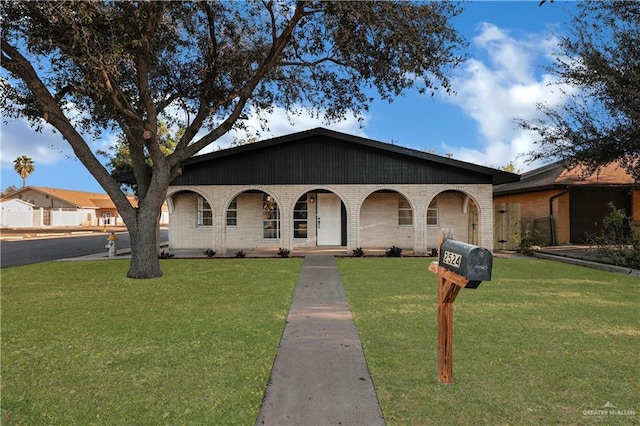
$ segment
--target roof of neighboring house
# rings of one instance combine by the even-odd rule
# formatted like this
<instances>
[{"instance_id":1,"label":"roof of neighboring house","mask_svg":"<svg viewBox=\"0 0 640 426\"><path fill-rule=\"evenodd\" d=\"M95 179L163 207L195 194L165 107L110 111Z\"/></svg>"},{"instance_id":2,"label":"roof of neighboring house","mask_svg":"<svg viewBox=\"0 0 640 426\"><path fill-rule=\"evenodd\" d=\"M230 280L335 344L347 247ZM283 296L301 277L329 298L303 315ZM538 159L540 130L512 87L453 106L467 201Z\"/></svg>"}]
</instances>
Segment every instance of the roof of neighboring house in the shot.
<instances>
[{"instance_id":1,"label":"roof of neighboring house","mask_svg":"<svg viewBox=\"0 0 640 426\"><path fill-rule=\"evenodd\" d=\"M33 207L34 207L34 205L24 200L18 199L2 198L1 200L0 198L0 203L14 202L18 202L18 203L27 205Z\"/></svg>"},{"instance_id":2,"label":"roof of neighboring house","mask_svg":"<svg viewBox=\"0 0 640 426\"><path fill-rule=\"evenodd\" d=\"M594 173L586 173L585 168L580 166L566 169L560 162L550 164L522 174L519 182L514 182L506 183L494 186L494 195L504 195L527 192L571 187L594 186L634 186L634 179L622 168L615 162L603 167L598 171Z\"/></svg>"},{"instance_id":3,"label":"roof of neighboring house","mask_svg":"<svg viewBox=\"0 0 640 426\"><path fill-rule=\"evenodd\" d=\"M89 208L102 209L115 208L115 205L108 194L87 192L54 188L31 186L23 188L10 195L12 198L18 194L28 189L34 190L58 199L75 206L78 208ZM136 199L132 196L127 196L132 204L132 205L136 205Z\"/></svg>"},{"instance_id":4,"label":"roof of neighboring house","mask_svg":"<svg viewBox=\"0 0 640 426\"><path fill-rule=\"evenodd\" d=\"M176 178L171 185L213 184L217 185L234 184L371 183L501 183L518 181L519 175L429 153L322 128L308 130L193 157L185 161L182 175ZM123 176L121 180L126 181L133 176Z\"/></svg>"}]
</instances>

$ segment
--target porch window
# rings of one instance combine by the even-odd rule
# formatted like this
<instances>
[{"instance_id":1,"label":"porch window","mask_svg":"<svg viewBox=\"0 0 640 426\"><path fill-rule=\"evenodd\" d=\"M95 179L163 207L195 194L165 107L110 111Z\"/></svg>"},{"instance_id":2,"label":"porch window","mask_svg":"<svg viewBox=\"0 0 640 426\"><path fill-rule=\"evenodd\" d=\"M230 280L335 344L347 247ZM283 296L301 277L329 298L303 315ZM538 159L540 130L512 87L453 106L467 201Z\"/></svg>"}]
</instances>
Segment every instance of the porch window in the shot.
<instances>
[{"instance_id":1,"label":"porch window","mask_svg":"<svg viewBox=\"0 0 640 426\"><path fill-rule=\"evenodd\" d=\"M308 213L307 197L308 196L304 195L297 201L294 210L294 238L307 238L308 221L307 223Z\"/></svg>"},{"instance_id":2,"label":"porch window","mask_svg":"<svg viewBox=\"0 0 640 426\"><path fill-rule=\"evenodd\" d=\"M398 226L409 226L413 224L412 220L412 216L413 216L411 207L408 201L404 197L400 196L398 199Z\"/></svg>"},{"instance_id":3,"label":"porch window","mask_svg":"<svg viewBox=\"0 0 640 426\"><path fill-rule=\"evenodd\" d=\"M263 239L280 239L280 214L278 205L273 198L265 193L263 193Z\"/></svg>"},{"instance_id":4,"label":"porch window","mask_svg":"<svg viewBox=\"0 0 640 426\"><path fill-rule=\"evenodd\" d=\"M212 210L208 202L202 197L198 195L197 208L197 226L212 226L213 220Z\"/></svg>"},{"instance_id":5,"label":"porch window","mask_svg":"<svg viewBox=\"0 0 640 426\"><path fill-rule=\"evenodd\" d=\"M428 207L427 212L427 226L438 226L438 210L437 197L433 199Z\"/></svg>"},{"instance_id":6,"label":"porch window","mask_svg":"<svg viewBox=\"0 0 640 426\"><path fill-rule=\"evenodd\" d=\"M231 202L227 210L227 214L226 225L229 227L236 227L237 225L237 198L236 196Z\"/></svg>"}]
</instances>

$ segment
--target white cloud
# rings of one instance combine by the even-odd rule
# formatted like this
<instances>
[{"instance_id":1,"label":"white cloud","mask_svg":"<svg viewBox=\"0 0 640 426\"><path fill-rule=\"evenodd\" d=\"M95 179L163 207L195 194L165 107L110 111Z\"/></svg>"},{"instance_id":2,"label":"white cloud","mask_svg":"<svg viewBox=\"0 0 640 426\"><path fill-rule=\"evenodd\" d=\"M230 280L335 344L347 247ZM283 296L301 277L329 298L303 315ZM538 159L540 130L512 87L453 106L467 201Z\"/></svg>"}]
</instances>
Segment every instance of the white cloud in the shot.
<instances>
[{"instance_id":1,"label":"white cloud","mask_svg":"<svg viewBox=\"0 0 640 426\"><path fill-rule=\"evenodd\" d=\"M457 105L476 122L482 145L481 149L472 149L443 145L447 152L452 152L455 158L494 167L500 167L512 161L523 171L540 165L527 165L521 155L534 149L535 135L519 128L515 122L518 118L528 120L541 116L535 104L544 102L552 107L562 104L566 98L559 89L553 76L540 72L541 68L557 49L557 39L544 35L534 35L521 39L514 38L508 32L485 22L480 28L480 33L473 41L476 47L486 54L486 60L475 58L468 61L453 81L453 87L458 96L444 98L445 101ZM572 89L566 86L562 88L569 93L573 93Z\"/></svg>"},{"instance_id":2,"label":"white cloud","mask_svg":"<svg viewBox=\"0 0 640 426\"><path fill-rule=\"evenodd\" d=\"M73 152L67 143L59 133L53 131L52 127L45 123L42 132L37 132L31 128L26 120L22 119L17 119L5 122L3 117L0 135L0 139L2 148L2 154L0 157L2 167L12 167L13 160L19 156L25 155L33 159L36 164L53 164L64 159L68 156L72 156Z\"/></svg>"}]
</instances>

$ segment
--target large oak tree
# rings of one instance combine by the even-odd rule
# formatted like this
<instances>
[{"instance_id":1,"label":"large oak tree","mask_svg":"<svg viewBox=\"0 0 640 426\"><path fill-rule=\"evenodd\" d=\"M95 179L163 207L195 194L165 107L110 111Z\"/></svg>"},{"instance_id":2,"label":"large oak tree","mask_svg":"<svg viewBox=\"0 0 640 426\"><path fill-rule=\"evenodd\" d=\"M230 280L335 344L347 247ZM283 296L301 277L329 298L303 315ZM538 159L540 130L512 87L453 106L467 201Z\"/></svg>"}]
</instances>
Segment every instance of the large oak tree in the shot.
<instances>
[{"instance_id":1,"label":"large oak tree","mask_svg":"<svg viewBox=\"0 0 640 426\"><path fill-rule=\"evenodd\" d=\"M568 85L579 89L579 93L569 96L567 102L559 108L553 108L545 104L538 106L544 115L543 119L520 122L523 128L532 130L540 136L537 149L529 154L530 160L543 159L561 160L568 166L582 165L589 174L612 162L618 162L640 183L640 1L585 0L574 4L577 11L569 26L570 32L561 38L559 55L549 69L558 79L559 86ZM551 12L558 5L548 5Z\"/></svg>"},{"instance_id":2,"label":"large oak tree","mask_svg":"<svg viewBox=\"0 0 640 426\"><path fill-rule=\"evenodd\" d=\"M7 71L2 77L2 105L5 114L29 118L36 128L45 120L62 134L76 155L114 201L130 233L133 253L128 277L145 278L161 276L156 247L156 225L170 181L180 174L183 162L243 122L242 117L249 112L267 112L277 106L292 112L306 111L323 116L328 122L364 112L375 94L388 101L414 87L422 91L449 90L448 74L462 59L456 50L464 43L450 22L461 11L456 4L444 2L365 2L263 1L134 2L104 1L94 2L2 2L2 68ZM87 138L105 131L122 133L126 138L139 199L136 207L131 205L115 180L91 151ZM174 151L168 154L162 151L157 130L161 121L181 130Z\"/></svg>"}]
</instances>

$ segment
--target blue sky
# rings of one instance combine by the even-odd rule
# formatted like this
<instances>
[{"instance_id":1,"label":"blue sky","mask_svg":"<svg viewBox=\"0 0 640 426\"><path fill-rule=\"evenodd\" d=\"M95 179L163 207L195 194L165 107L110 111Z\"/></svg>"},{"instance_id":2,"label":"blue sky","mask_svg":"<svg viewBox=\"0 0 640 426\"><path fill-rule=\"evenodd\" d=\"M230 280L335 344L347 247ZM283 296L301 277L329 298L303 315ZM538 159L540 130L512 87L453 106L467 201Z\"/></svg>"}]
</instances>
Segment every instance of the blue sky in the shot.
<instances>
[{"instance_id":1,"label":"blue sky","mask_svg":"<svg viewBox=\"0 0 640 426\"><path fill-rule=\"evenodd\" d=\"M497 168L513 161L521 171L527 171L542 164L527 164L521 155L533 149L534 136L518 129L514 122L517 118L530 119L539 116L535 106L537 102L547 102L551 105L559 105L564 101L557 87L549 84L554 81L543 69L557 49L557 35L564 33L575 3L558 1L539 6L537 1L477 1L465 4L463 14L455 20L456 27L471 43L467 51L471 58L454 73L453 85L456 95L437 94L433 97L411 92L389 104L385 101L373 102L362 126L353 118L327 127L321 121L305 117L294 117L292 126L282 110L277 110L269 117L271 133L262 137L277 136L322 126L380 141L445 155L461 160ZM35 161L35 171L27 180L28 185L96 192L105 192L74 156L72 150L60 136L48 129L36 134L22 119L1 123L0 134L1 189L22 185L21 177L13 170L13 160L19 155L27 155ZM105 138L92 144L93 149L105 149L115 138ZM213 144L210 149L227 146L233 134Z\"/></svg>"}]
</instances>

